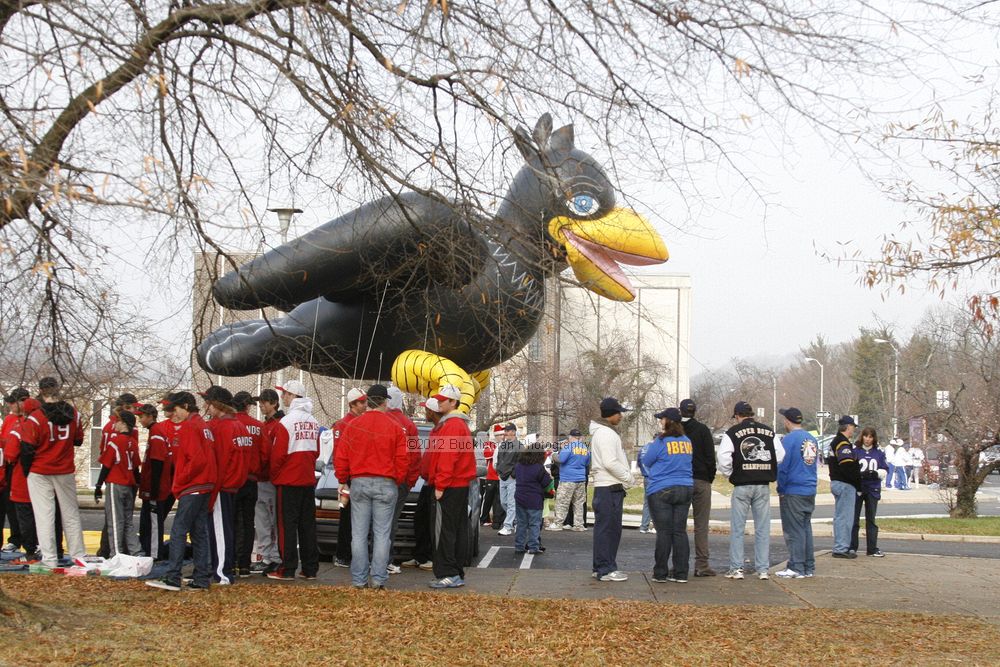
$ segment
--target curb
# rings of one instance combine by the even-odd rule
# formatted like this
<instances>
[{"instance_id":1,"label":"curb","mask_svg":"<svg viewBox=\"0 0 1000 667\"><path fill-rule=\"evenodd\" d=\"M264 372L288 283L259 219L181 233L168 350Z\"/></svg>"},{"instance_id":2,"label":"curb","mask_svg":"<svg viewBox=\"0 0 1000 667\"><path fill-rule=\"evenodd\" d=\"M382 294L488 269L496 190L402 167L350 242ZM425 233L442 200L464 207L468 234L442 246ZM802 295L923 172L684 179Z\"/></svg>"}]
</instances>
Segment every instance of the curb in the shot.
<instances>
[{"instance_id":1,"label":"curb","mask_svg":"<svg viewBox=\"0 0 1000 667\"><path fill-rule=\"evenodd\" d=\"M989 544L1000 544L1000 536L960 535L923 533L895 533L879 530L879 539L914 541L947 542ZM833 533L832 523L813 523L813 536L832 537ZM710 521L709 532L714 534L729 535L731 530L728 522ZM779 524L772 524L770 534L774 536L784 536ZM749 529L746 534L753 534ZM748 524L753 522L748 520Z\"/></svg>"}]
</instances>

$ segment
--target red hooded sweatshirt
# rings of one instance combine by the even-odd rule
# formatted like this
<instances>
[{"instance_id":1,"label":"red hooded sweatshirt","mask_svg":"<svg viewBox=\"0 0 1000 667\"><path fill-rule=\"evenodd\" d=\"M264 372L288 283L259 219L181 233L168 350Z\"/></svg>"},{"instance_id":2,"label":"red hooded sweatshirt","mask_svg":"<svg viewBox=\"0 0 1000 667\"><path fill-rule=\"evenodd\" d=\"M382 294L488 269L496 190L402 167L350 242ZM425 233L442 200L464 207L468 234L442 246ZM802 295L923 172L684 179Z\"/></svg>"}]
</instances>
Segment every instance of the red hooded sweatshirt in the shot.
<instances>
[{"instance_id":1,"label":"red hooded sweatshirt","mask_svg":"<svg viewBox=\"0 0 1000 667\"><path fill-rule=\"evenodd\" d=\"M205 493L212 494L215 490L218 479L212 432L202 417L198 413L193 413L180 424L174 456L173 494L176 498L195 493Z\"/></svg>"},{"instance_id":2,"label":"red hooded sweatshirt","mask_svg":"<svg viewBox=\"0 0 1000 667\"><path fill-rule=\"evenodd\" d=\"M428 449L431 457L428 466L428 478L424 478L436 489L454 488L467 486L477 475L477 469L473 441L467 423L468 417L460 412L454 411L442 417L437 427L430 437Z\"/></svg>"},{"instance_id":3,"label":"red hooded sweatshirt","mask_svg":"<svg viewBox=\"0 0 1000 667\"><path fill-rule=\"evenodd\" d=\"M405 432L396 419L379 410L369 410L350 422L341 434L334 452L334 465L338 481L349 485L352 479L362 477L383 477L392 478L398 486L405 481L409 465Z\"/></svg>"},{"instance_id":4,"label":"red hooded sweatshirt","mask_svg":"<svg viewBox=\"0 0 1000 667\"><path fill-rule=\"evenodd\" d=\"M272 483L276 486L314 486L316 481L315 465L319 452L319 424L312 414L312 399L305 397L293 399L286 414L274 431L275 436L270 457L270 475Z\"/></svg>"}]
</instances>

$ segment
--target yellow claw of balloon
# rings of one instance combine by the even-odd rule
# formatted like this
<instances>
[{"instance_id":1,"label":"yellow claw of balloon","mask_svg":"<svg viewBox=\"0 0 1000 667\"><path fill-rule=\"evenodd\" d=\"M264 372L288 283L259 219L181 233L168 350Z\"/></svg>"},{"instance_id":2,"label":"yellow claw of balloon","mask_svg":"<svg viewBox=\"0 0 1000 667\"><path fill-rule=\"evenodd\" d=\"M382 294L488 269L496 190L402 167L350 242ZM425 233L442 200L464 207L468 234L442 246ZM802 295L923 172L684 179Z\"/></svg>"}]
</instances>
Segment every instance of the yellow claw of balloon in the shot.
<instances>
[{"instance_id":1,"label":"yellow claw of balloon","mask_svg":"<svg viewBox=\"0 0 1000 667\"><path fill-rule=\"evenodd\" d=\"M458 409L467 415L489 380L489 370L481 371L471 375L449 359L436 354L420 350L407 350L400 354L393 363L391 374L394 384L403 391L420 394L424 396L434 396L444 385L453 384L461 390L461 400Z\"/></svg>"}]
</instances>

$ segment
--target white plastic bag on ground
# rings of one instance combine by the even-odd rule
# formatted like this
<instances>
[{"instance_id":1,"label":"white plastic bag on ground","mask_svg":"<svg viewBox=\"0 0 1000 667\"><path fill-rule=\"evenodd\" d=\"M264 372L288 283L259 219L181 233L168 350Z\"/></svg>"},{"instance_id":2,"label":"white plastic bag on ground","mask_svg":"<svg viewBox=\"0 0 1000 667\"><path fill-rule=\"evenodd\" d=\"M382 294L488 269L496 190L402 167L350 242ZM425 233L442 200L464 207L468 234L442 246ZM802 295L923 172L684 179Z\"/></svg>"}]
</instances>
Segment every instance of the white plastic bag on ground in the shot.
<instances>
[{"instance_id":1,"label":"white plastic bag on ground","mask_svg":"<svg viewBox=\"0 0 1000 667\"><path fill-rule=\"evenodd\" d=\"M126 577L140 577L148 575L152 569L154 561L153 557L133 556L123 554L119 554L111 558L106 560L99 566L101 574L105 576Z\"/></svg>"}]
</instances>

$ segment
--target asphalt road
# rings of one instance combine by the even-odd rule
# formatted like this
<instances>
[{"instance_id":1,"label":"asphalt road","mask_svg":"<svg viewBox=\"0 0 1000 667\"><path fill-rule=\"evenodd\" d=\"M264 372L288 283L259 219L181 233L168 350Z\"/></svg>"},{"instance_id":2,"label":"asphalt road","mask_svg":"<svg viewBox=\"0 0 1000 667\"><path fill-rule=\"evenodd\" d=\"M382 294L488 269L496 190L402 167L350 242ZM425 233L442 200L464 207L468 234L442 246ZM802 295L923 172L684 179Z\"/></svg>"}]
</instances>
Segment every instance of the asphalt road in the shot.
<instances>
[{"instance_id":1,"label":"asphalt road","mask_svg":"<svg viewBox=\"0 0 1000 667\"><path fill-rule=\"evenodd\" d=\"M480 539L480 554L473 564L477 566L512 568L590 570L592 558L592 531L581 533L567 531L557 532L543 531L542 536L546 552L536 557L514 556L513 536L505 537L488 528L482 528ZM885 553L904 553L1000 559L1000 546L993 544L930 542L911 540L879 540L879 546ZM624 529L617 564L625 571L643 571L651 568L656 534L640 534L636 529ZM920 504L886 503L879 506L879 516L901 516L927 514L943 514L947 511L942 503ZM720 572L728 569L729 536L712 534L709 539L710 566ZM1000 515L1000 476L993 475L982 489L998 501L987 500L980 505L981 514ZM81 513L84 530L101 530L104 520L104 510L84 509ZM770 536L770 559L772 566L784 562L788 554L781 536ZM832 546L832 537L816 537L815 550L829 550ZM729 522L729 509L717 509L712 512L711 519ZM833 506L818 506L815 515L819 519L832 517ZM753 558L753 538L751 534L746 537L744 546L745 558ZM777 508L772 508L772 520L778 519ZM861 556L857 562L862 565L867 557ZM134 517L138 526L138 511ZM693 559L693 539L691 545Z\"/></svg>"},{"instance_id":2,"label":"asphalt road","mask_svg":"<svg viewBox=\"0 0 1000 667\"><path fill-rule=\"evenodd\" d=\"M488 529L484 529L480 538L480 556L476 566L485 564L489 567L573 570L589 570L592 565L592 533L590 529L584 533L566 531L556 532L542 531L542 542L546 549L546 553L533 557L514 555L513 537L503 537ZM1000 546L993 544L930 542L910 540L879 540L879 548L891 557L892 552L1000 559ZM642 534L633 529L625 529L618 554L619 569L626 571L642 571L652 569L656 534ZM729 535L709 534L710 567L721 573L729 568ZM781 536L770 536L770 565L776 565L785 561L788 554ZM753 560L753 538L751 533L744 541L744 558ZM815 538L816 551L827 550L832 547L832 538ZM861 567L868 558L862 555L856 560ZM691 556L693 561L693 537L691 543ZM862 552L864 536L862 531Z\"/></svg>"}]
</instances>

